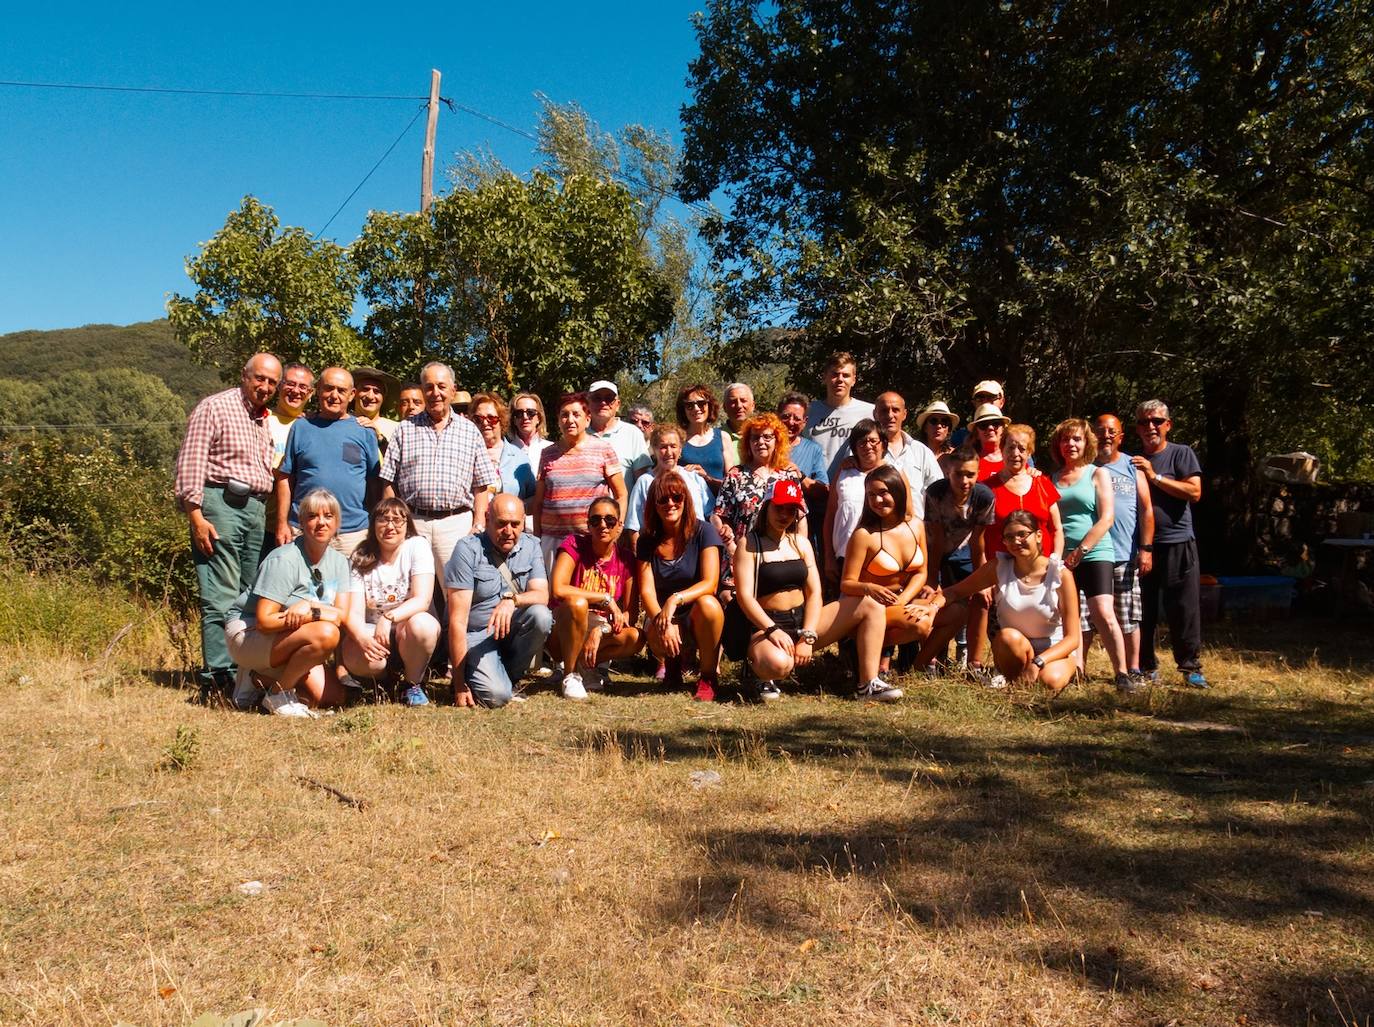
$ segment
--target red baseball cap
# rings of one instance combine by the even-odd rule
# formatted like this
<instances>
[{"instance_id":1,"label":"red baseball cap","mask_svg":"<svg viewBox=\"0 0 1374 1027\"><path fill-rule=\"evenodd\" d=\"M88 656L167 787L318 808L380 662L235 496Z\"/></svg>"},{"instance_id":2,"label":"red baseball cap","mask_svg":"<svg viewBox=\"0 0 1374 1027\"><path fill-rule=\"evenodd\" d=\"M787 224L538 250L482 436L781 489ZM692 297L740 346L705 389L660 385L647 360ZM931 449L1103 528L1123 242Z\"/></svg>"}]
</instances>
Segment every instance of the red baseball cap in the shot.
<instances>
[{"instance_id":1,"label":"red baseball cap","mask_svg":"<svg viewBox=\"0 0 1374 1027\"><path fill-rule=\"evenodd\" d=\"M770 495L770 502L775 505L788 505L803 506L803 499L801 487L796 481L788 478L780 478L775 482Z\"/></svg>"}]
</instances>

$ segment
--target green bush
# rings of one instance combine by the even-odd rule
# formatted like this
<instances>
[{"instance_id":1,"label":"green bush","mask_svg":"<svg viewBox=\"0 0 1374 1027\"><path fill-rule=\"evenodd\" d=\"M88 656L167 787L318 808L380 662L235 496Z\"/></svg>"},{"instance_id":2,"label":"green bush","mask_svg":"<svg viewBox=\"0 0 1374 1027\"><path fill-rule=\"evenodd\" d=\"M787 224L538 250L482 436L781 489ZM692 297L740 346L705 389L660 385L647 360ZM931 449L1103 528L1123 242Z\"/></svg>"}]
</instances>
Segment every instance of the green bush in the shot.
<instances>
[{"instance_id":1,"label":"green bush","mask_svg":"<svg viewBox=\"0 0 1374 1027\"><path fill-rule=\"evenodd\" d=\"M190 609L197 591L186 524L173 499L170 472L143 466L127 448L116 447L107 434L74 446L72 439L3 440L0 444L0 555L30 572L85 572L97 581L114 585L150 601L167 603L179 610Z\"/></svg>"}]
</instances>

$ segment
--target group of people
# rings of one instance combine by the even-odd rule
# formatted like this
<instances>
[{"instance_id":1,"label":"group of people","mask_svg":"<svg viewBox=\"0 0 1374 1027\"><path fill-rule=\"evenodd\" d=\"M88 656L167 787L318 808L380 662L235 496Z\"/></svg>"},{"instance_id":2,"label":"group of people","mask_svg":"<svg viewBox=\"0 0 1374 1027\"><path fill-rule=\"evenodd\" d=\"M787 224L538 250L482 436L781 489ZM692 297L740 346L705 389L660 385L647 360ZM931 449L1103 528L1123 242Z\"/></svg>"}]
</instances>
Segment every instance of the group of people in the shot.
<instances>
[{"instance_id":1,"label":"group of people","mask_svg":"<svg viewBox=\"0 0 1374 1027\"><path fill-rule=\"evenodd\" d=\"M177 464L176 497L188 517L201 599L204 692L291 717L343 703L362 680L392 679L407 705L426 705L429 670L446 656L455 705L497 707L520 699L523 677L557 675L562 695L575 700L607 685L611 664L647 650L665 689L693 687L697 700L716 698L722 658L743 663L744 694L766 702L781 697L780 683L836 642L862 699L893 702L904 694L888 680L894 670L960 671L986 687L1038 682L1056 693L1080 674L1094 634L1101 637L1118 690L1133 693L1159 680L1154 636L1162 607L1184 684L1201 687L1198 555L1190 513L1201 492L1201 466L1190 447L1169 441L1170 413L1157 399L1140 404L1134 417L1141 455L1123 454L1123 425L1114 414L1063 420L1049 437L1050 470L1035 466L1036 432L1006 417L1001 383L979 382L966 431L947 402L935 400L919 412L909 435L907 402L893 390L868 403L853 397L857 364L849 353L834 354L823 369L824 399L786 392L772 411L759 411L748 384L731 384L721 399L704 383L680 389L671 421L640 405L621 418L619 389L606 379L556 401L554 441L540 396L461 393L449 366L430 362L409 385L371 367L311 369L261 352L246 363L238 386L205 398L192 413Z\"/></svg>"}]
</instances>

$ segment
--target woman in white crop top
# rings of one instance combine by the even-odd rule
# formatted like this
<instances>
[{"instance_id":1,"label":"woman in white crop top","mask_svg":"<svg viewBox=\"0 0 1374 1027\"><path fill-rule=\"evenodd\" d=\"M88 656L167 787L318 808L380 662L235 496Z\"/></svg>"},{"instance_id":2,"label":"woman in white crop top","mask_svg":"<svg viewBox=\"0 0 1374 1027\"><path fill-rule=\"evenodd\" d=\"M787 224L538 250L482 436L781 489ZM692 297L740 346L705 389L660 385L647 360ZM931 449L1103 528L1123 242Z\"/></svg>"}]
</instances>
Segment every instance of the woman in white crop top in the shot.
<instances>
[{"instance_id":1,"label":"woman in white crop top","mask_svg":"<svg viewBox=\"0 0 1374 1027\"><path fill-rule=\"evenodd\" d=\"M991 643L996 667L1009 679L1029 684L1040 680L1051 693L1058 693L1072 680L1076 666L1074 654L1080 643L1079 602L1072 572L1056 556L1043 554L1040 522L1030 511L1014 510L1003 525L1003 541L1007 549L963 581L942 593L945 604L961 604L980 589L994 588L999 628ZM940 634L952 635L961 621L956 617L939 617L929 642L943 645Z\"/></svg>"}]
</instances>

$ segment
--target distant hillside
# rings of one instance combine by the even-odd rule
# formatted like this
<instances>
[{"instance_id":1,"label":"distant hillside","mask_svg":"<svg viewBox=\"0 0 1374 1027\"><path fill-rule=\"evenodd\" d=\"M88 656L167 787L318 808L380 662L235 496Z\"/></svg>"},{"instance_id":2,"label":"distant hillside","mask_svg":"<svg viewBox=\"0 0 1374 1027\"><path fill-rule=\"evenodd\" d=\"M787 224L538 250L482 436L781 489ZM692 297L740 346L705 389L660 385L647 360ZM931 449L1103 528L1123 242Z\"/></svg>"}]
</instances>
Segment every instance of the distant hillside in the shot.
<instances>
[{"instance_id":1,"label":"distant hillside","mask_svg":"<svg viewBox=\"0 0 1374 1027\"><path fill-rule=\"evenodd\" d=\"M160 378L185 404L188 411L201 397L224 387L216 372L195 362L186 348L177 343L166 320L160 319L124 326L96 324L77 328L42 331L23 331L0 336L0 378L40 381L57 379L67 372L79 370L98 372L105 369L128 368L145 372Z\"/></svg>"}]
</instances>

